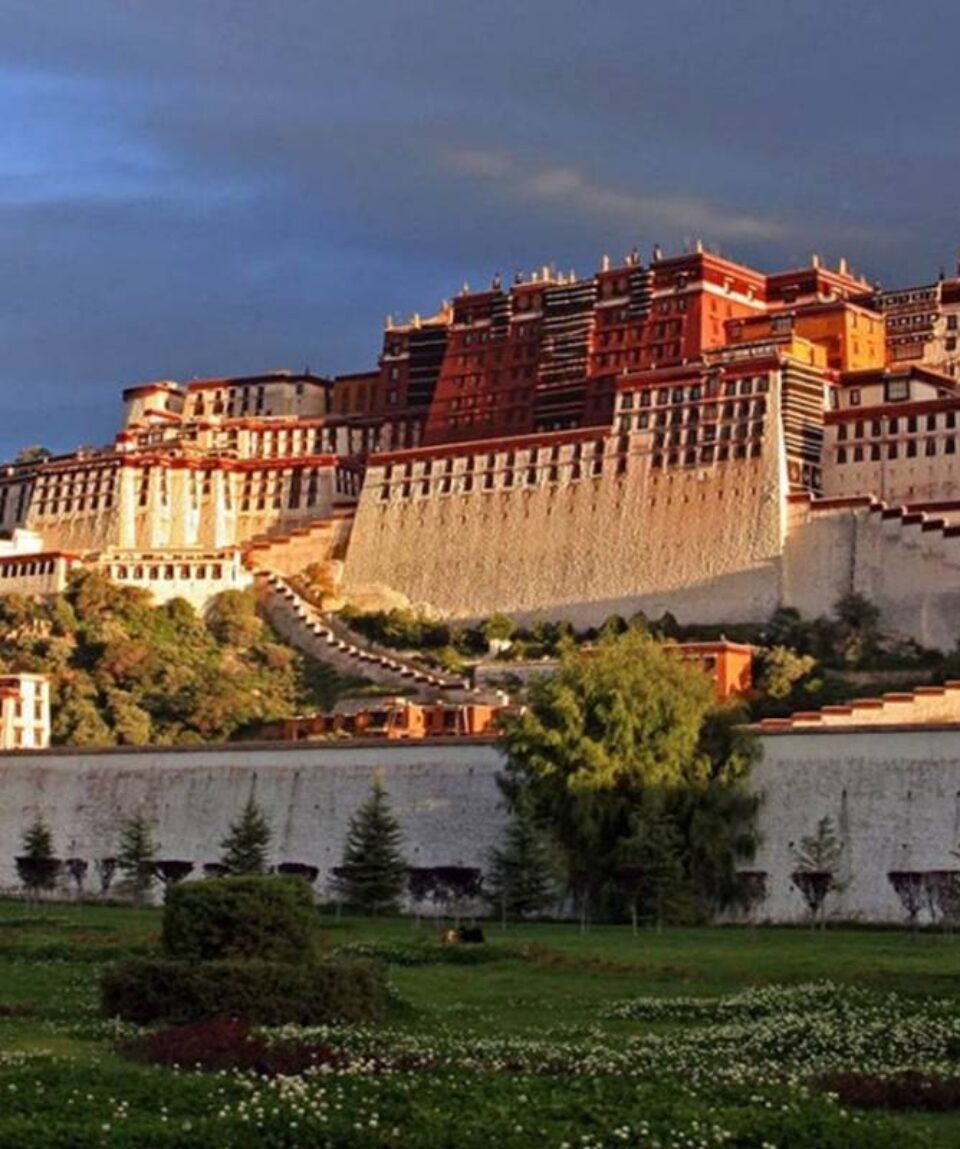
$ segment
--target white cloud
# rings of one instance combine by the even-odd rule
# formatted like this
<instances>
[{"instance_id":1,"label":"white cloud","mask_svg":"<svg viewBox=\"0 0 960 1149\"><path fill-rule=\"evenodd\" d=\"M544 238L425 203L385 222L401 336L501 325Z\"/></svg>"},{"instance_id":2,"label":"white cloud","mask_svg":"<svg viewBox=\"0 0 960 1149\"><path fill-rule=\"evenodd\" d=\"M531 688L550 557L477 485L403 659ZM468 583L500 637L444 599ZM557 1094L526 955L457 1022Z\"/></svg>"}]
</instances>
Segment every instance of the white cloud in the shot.
<instances>
[{"instance_id":1,"label":"white cloud","mask_svg":"<svg viewBox=\"0 0 960 1149\"><path fill-rule=\"evenodd\" d=\"M593 181L577 168L570 166L543 167L531 170L504 153L481 149L453 149L441 154L441 163L458 175L482 179L502 186L504 190L530 203L555 206L574 211L589 220L602 222L614 219L644 230L656 227L700 235L708 239L776 240L787 237L790 231L782 222L752 214L729 212L695 196L650 194L639 191L626 191Z\"/></svg>"}]
</instances>

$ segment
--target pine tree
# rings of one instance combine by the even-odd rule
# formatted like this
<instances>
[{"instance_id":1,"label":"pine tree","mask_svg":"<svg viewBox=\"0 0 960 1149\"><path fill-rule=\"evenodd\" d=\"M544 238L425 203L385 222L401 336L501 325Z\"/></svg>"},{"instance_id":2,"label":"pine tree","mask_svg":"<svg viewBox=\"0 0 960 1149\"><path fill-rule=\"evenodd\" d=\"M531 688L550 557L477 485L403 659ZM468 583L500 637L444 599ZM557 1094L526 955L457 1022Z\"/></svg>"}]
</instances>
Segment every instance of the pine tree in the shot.
<instances>
[{"instance_id":1,"label":"pine tree","mask_svg":"<svg viewBox=\"0 0 960 1149\"><path fill-rule=\"evenodd\" d=\"M38 815L23 836L22 843L23 854L16 858L16 868L21 881L30 894L37 895L42 891L53 889L62 863L53 856L52 832Z\"/></svg>"},{"instance_id":2,"label":"pine tree","mask_svg":"<svg viewBox=\"0 0 960 1149\"><path fill-rule=\"evenodd\" d=\"M338 888L347 904L371 913L395 911L407 881L408 867L402 853L403 836L399 823L391 812L386 792L378 779L373 785L370 796L350 820L342 864L335 872Z\"/></svg>"},{"instance_id":3,"label":"pine tree","mask_svg":"<svg viewBox=\"0 0 960 1149\"><path fill-rule=\"evenodd\" d=\"M802 838L799 848L793 847L795 866L790 878L804 898L810 911L811 924L815 923L829 893L842 888L838 875L843 849L843 845L836 832L833 821L828 815L819 820L816 833Z\"/></svg>"},{"instance_id":4,"label":"pine tree","mask_svg":"<svg viewBox=\"0 0 960 1149\"><path fill-rule=\"evenodd\" d=\"M221 844L222 853L221 861L225 874L232 876L251 875L261 875L267 873L267 852L272 836L272 831L261 809L251 795L237 820L231 824L228 834Z\"/></svg>"},{"instance_id":5,"label":"pine tree","mask_svg":"<svg viewBox=\"0 0 960 1149\"><path fill-rule=\"evenodd\" d=\"M154 844L150 825L144 814L138 813L124 821L121 827L120 842L116 860L118 869L124 874L127 884L137 902L145 901L153 886L155 877L154 862Z\"/></svg>"},{"instance_id":6,"label":"pine tree","mask_svg":"<svg viewBox=\"0 0 960 1149\"><path fill-rule=\"evenodd\" d=\"M553 877L549 845L533 819L526 803L521 802L516 807L504 831L502 845L490 853L489 883L491 899L504 916L524 917L542 912L555 900L556 892Z\"/></svg>"}]
</instances>

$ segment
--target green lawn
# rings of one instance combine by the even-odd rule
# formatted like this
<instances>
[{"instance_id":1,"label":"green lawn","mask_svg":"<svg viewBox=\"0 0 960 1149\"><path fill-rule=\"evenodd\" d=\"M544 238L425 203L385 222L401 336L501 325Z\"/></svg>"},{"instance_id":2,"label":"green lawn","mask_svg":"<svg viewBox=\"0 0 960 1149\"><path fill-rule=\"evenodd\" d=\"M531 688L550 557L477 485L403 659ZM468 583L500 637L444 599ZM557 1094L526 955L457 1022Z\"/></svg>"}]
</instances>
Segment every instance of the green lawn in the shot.
<instances>
[{"instance_id":1,"label":"green lawn","mask_svg":"<svg viewBox=\"0 0 960 1149\"><path fill-rule=\"evenodd\" d=\"M158 942L159 911L109 907L0 902L0 1149L83 1149L98 1145L173 1147L367 1145L542 1147L675 1146L945 1146L960 1145L960 1113L843 1114L840 1107L803 1084L818 1071L848 1067L881 1072L913 1066L948 1077L960 1072L960 939L893 931L715 928L640 931L599 925L582 934L574 925L486 926L488 941L475 965L437 959L437 923L319 917L320 938L328 948L366 946L405 962L419 960L424 943L435 964L390 964L397 1001L383 1026L325 1030L322 1040L389 1065L419 1059L419 1068L304 1083L253 1083L129 1064L113 1053L115 1027L97 1015L96 984L101 965L114 958L147 952ZM828 979L842 989L803 988Z\"/></svg>"}]
</instances>

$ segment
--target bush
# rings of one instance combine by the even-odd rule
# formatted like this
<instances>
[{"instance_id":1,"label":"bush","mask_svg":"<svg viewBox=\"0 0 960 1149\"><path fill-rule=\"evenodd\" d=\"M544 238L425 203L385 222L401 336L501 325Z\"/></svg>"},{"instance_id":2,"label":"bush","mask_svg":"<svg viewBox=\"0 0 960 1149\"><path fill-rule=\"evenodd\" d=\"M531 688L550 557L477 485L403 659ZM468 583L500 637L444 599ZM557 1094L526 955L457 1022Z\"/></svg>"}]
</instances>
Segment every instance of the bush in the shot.
<instances>
[{"instance_id":1,"label":"bush","mask_svg":"<svg viewBox=\"0 0 960 1149\"><path fill-rule=\"evenodd\" d=\"M269 1041L260 1034L253 1033L248 1022L231 1019L216 1019L195 1022L143 1034L122 1044L119 1051L132 1060L170 1067L198 1068L203 1070L253 1072L261 1076L294 1076L322 1065L342 1068L349 1063L345 1053L322 1043Z\"/></svg>"},{"instance_id":2,"label":"bush","mask_svg":"<svg viewBox=\"0 0 960 1149\"><path fill-rule=\"evenodd\" d=\"M960 1109L960 1077L938 1077L911 1070L891 1075L864 1073L854 1071L825 1074L816 1079L817 1087L836 1096L842 1105L855 1108L903 1111L917 1110L935 1112L954 1112Z\"/></svg>"},{"instance_id":3,"label":"bush","mask_svg":"<svg viewBox=\"0 0 960 1149\"><path fill-rule=\"evenodd\" d=\"M253 1024L276 1025L291 1023L305 1025L378 1020L383 1014L387 991L385 969L381 963L361 962L286 963L273 961L182 961L158 959L133 959L113 965L104 972L101 982L101 1005L104 1015L142 1024L158 1021L187 1022L213 1018L238 1018Z\"/></svg>"},{"instance_id":4,"label":"bush","mask_svg":"<svg viewBox=\"0 0 960 1149\"><path fill-rule=\"evenodd\" d=\"M179 885L169 891L163 920L162 941L164 953L169 957L193 961L231 960L247 958L275 962L303 962L313 956L314 906L309 886L301 880L283 877L244 877L215 879Z\"/></svg>"}]
</instances>

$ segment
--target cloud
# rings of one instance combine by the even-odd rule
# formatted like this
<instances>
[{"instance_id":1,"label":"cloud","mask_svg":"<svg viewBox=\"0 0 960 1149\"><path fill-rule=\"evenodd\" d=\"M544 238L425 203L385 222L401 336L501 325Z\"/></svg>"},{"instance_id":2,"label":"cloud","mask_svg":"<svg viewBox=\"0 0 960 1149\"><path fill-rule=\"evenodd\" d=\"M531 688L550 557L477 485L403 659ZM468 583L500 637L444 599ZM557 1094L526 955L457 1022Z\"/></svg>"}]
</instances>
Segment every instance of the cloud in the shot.
<instances>
[{"instance_id":1,"label":"cloud","mask_svg":"<svg viewBox=\"0 0 960 1149\"><path fill-rule=\"evenodd\" d=\"M701 198L677 193L647 193L625 190L592 180L576 167L566 165L528 168L512 157L499 152L475 148L455 148L440 155L440 165L462 176L485 180L500 186L504 193L546 209L577 213L586 225L615 221L642 233L662 228L671 233L695 233L705 238L719 240L786 240L792 232L782 222L757 215L727 211Z\"/></svg>"}]
</instances>

